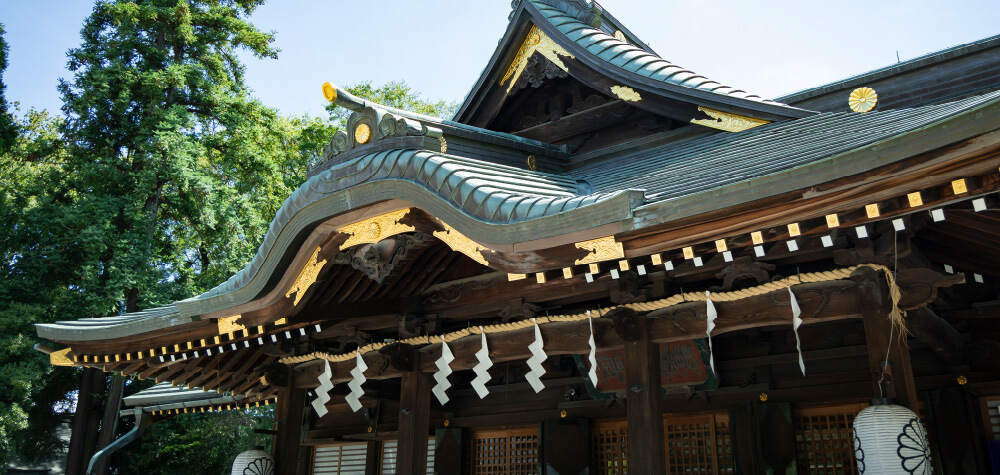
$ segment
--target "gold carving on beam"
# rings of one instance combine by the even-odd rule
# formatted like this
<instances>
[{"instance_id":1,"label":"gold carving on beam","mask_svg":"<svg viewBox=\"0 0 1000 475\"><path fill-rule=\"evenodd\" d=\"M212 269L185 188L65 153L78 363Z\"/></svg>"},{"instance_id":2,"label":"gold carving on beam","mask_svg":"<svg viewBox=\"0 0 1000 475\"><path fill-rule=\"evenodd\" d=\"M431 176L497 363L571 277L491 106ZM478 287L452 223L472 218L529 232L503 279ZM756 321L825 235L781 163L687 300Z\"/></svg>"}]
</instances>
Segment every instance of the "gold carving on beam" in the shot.
<instances>
[{"instance_id":1,"label":"gold carving on beam","mask_svg":"<svg viewBox=\"0 0 1000 475\"><path fill-rule=\"evenodd\" d=\"M360 244L376 243L391 236L407 232L412 232L416 230L413 226L398 223L411 210L408 208L380 215L339 228L338 232L352 235L340 246L341 250Z\"/></svg>"},{"instance_id":2,"label":"gold carving on beam","mask_svg":"<svg viewBox=\"0 0 1000 475\"><path fill-rule=\"evenodd\" d=\"M440 148L440 153L447 153L448 148L446 139L443 136L439 138L441 147Z\"/></svg>"},{"instance_id":3,"label":"gold carving on beam","mask_svg":"<svg viewBox=\"0 0 1000 475\"><path fill-rule=\"evenodd\" d=\"M508 281L513 281L522 280L526 278L527 274L508 273Z\"/></svg>"},{"instance_id":4,"label":"gold carving on beam","mask_svg":"<svg viewBox=\"0 0 1000 475\"><path fill-rule=\"evenodd\" d=\"M314 252L301 271L292 286L285 295L286 298L291 296L293 293L297 294L292 305L297 306L308 288L316 282L319 273L324 265L326 264L327 260L318 261L318 257L321 247L317 247Z\"/></svg>"},{"instance_id":5,"label":"gold carving on beam","mask_svg":"<svg viewBox=\"0 0 1000 475\"><path fill-rule=\"evenodd\" d=\"M968 190L965 179L959 179L951 182L954 194L956 195L963 194L968 192Z\"/></svg>"},{"instance_id":6,"label":"gold carving on beam","mask_svg":"<svg viewBox=\"0 0 1000 475\"><path fill-rule=\"evenodd\" d=\"M684 258L688 260L693 259L694 259L695 255L694 256L693 246L683 247L682 251Z\"/></svg>"},{"instance_id":7,"label":"gold carving on beam","mask_svg":"<svg viewBox=\"0 0 1000 475\"><path fill-rule=\"evenodd\" d=\"M68 353L73 349L69 348L65 348L65 349L53 352L49 354L50 358L50 364L54 366L75 366L74 362L68 358Z\"/></svg>"},{"instance_id":8,"label":"gold carving on beam","mask_svg":"<svg viewBox=\"0 0 1000 475\"><path fill-rule=\"evenodd\" d=\"M489 265L482 253L482 251L488 250L460 233L446 223L441 222L445 231L435 231L433 235L448 245L453 250L464 254L479 263L485 266Z\"/></svg>"},{"instance_id":9,"label":"gold carving on beam","mask_svg":"<svg viewBox=\"0 0 1000 475\"><path fill-rule=\"evenodd\" d=\"M879 207L877 203L871 204L865 206L866 214L869 219L873 219L879 217L880 213Z\"/></svg>"},{"instance_id":10,"label":"gold carving on beam","mask_svg":"<svg viewBox=\"0 0 1000 475\"><path fill-rule=\"evenodd\" d=\"M276 326L284 325L288 323L287 316L286 318L282 318L275 321L274 324Z\"/></svg>"},{"instance_id":11,"label":"gold carving on beam","mask_svg":"<svg viewBox=\"0 0 1000 475\"><path fill-rule=\"evenodd\" d=\"M577 259L574 264L578 265L587 264L617 259L622 259L625 257L622 244L615 241L614 235L601 238L575 243L576 248L590 251L590 254L581 259Z\"/></svg>"},{"instance_id":12,"label":"gold carving on beam","mask_svg":"<svg viewBox=\"0 0 1000 475\"><path fill-rule=\"evenodd\" d=\"M876 107L878 97L877 94L872 88L863 87L853 90L849 96L848 102L849 108L855 112L864 113L870 111Z\"/></svg>"},{"instance_id":13,"label":"gold carving on beam","mask_svg":"<svg viewBox=\"0 0 1000 475\"><path fill-rule=\"evenodd\" d=\"M626 101L631 102L636 102L642 99L641 98L640 94L636 91L628 87L622 86L611 86L611 92L619 98Z\"/></svg>"},{"instance_id":14,"label":"gold carving on beam","mask_svg":"<svg viewBox=\"0 0 1000 475\"><path fill-rule=\"evenodd\" d=\"M500 82L501 86L510 79L507 92L510 92L525 68L529 58L536 52L542 55L561 69L568 72L568 69L560 57L576 58L558 44L553 41L536 26L532 25L525 40L522 44Z\"/></svg>"},{"instance_id":15,"label":"gold carving on beam","mask_svg":"<svg viewBox=\"0 0 1000 475\"><path fill-rule=\"evenodd\" d=\"M793 223L787 225L788 232L790 237L795 237L801 235L801 231L800 228L799 223Z\"/></svg>"},{"instance_id":16,"label":"gold carving on beam","mask_svg":"<svg viewBox=\"0 0 1000 475\"><path fill-rule=\"evenodd\" d=\"M761 231L756 231L751 233L751 235L752 241L754 245L759 245L763 244L764 240Z\"/></svg>"},{"instance_id":17,"label":"gold carving on beam","mask_svg":"<svg viewBox=\"0 0 1000 475\"><path fill-rule=\"evenodd\" d=\"M731 132L739 132L762 125L770 123L770 121L729 113L719 111L700 106L697 109L713 118L711 119L692 119L691 123L702 125L708 127Z\"/></svg>"},{"instance_id":18,"label":"gold carving on beam","mask_svg":"<svg viewBox=\"0 0 1000 475\"><path fill-rule=\"evenodd\" d=\"M727 243L725 239L720 239L715 241L715 245L718 252L722 253L728 251L728 247Z\"/></svg>"},{"instance_id":19,"label":"gold carving on beam","mask_svg":"<svg viewBox=\"0 0 1000 475\"><path fill-rule=\"evenodd\" d=\"M839 227L840 224L838 214L832 214L826 215L826 221L828 228L834 228Z\"/></svg>"},{"instance_id":20,"label":"gold carving on beam","mask_svg":"<svg viewBox=\"0 0 1000 475\"><path fill-rule=\"evenodd\" d=\"M620 30L616 30L613 36L620 41L624 43L628 43L628 41L626 37L622 31Z\"/></svg>"},{"instance_id":21,"label":"gold carving on beam","mask_svg":"<svg viewBox=\"0 0 1000 475\"><path fill-rule=\"evenodd\" d=\"M918 207L923 205L922 196L921 192L917 191L918 192L909 193L907 196L910 207Z\"/></svg>"},{"instance_id":22,"label":"gold carving on beam","mask_svg":"<svg viewBox=\"0 0 1000 475\"><path fill-rule=\"evenodd\" d=\"M564 279L569 279L573 277L573 271L571 267L567 267L562 269Z\"/></svg>"}]
</instances>

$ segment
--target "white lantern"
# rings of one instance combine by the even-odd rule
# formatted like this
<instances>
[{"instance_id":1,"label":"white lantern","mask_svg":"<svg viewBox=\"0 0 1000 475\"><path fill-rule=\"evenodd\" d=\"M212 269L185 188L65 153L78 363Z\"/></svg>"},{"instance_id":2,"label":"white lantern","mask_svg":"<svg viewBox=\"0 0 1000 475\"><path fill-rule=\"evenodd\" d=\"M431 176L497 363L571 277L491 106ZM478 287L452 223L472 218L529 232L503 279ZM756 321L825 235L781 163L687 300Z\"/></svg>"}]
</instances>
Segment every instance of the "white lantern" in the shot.
<instances>
[{"instance_id":1,"label":"white lantern","mask_svg":"<svg viewBox=\"0 0 1000 475\"><path fill-rule=\"evenodd\" d=\"M238 455L234 461L232 467L231 475L274 475L274 463L273 459L269 453L263 450L263 447L257 446L253 446Z\"/></svg>"},{"instance_id":2,"label":"white lantern","mask_svg":"<svg viewBox=\"0 0 1000 475\"><path fill-rule=\"evenodd\" d=\"M855 418L853 424L853 438L858 474L917 474L926 475L932 473L930 454L926 433L917 415L907 408L893 404L887 399L874 399L870 407L864 409Z\"/></svg>"}]
</instances>

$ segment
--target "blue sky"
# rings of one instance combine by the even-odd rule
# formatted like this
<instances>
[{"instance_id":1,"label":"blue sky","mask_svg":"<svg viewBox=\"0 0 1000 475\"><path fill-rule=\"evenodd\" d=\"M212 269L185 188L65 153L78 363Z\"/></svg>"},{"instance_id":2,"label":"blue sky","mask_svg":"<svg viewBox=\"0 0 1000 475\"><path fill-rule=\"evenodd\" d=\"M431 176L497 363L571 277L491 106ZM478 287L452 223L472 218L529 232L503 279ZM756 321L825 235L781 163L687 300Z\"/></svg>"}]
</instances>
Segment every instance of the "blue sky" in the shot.
<instances>
[{"instance_id":1,"label":"blue sky","mask_svg":"<svg viewBox=\"0 0 1000 475\"><path fill-rule=\"evenodd\" d=\"M1000 33L1000 2L906 0L818 2L812 1L702 1L604 0L599 3L666 59L725 84L771 98L895 63L897 50L902 60ZM377 83L402 78L427 98L460 101L486 65L506 27L510 0L428 0L414 1L273 0L256 12L251 21L261 29L277 31L278 60L258 60L246 57L248 82L256 97L287 114L323 115L322 82L350 85L370 78ZM20 102L22 110L33 107L55 111L61 106L56 87L58 78L67 76L65 51L79 44L79 31L93 4L86 0L0 0L0 21L5 25L11 50L5 78L7 99Z\"/></svg>"}]
</instances>

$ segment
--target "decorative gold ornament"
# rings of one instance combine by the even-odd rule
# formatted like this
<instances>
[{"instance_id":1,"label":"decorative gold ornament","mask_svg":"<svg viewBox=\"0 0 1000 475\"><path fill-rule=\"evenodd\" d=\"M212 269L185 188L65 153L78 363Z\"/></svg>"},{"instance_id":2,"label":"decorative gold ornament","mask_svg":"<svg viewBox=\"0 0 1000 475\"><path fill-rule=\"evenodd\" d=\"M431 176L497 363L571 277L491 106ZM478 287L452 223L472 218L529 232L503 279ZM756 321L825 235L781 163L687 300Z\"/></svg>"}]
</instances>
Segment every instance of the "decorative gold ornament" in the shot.
<instances>
[{"instance_id":1,"label":"decorative gold ornament","mask_svg":"<svg viewBox=\"0 0 1000 475\"><path fill-rule=\"evenodd\" d=\"M237 324L236 321L241 318L241 315L236 315L234 316L221 318L217 320L218 332L221 335L231 333L245 329L244 325Z\"/></svg>"},{"instance_id":2,"label":"decorative gold ornament","mask_svg":"<svg viewBox=\"0 0 1000 475\"><path fill-rule=\"evenodd\" d=\"M720 253L728 251L728 247L727 243L725 239L720 239L715 241L715 245L718 253L719 252Z\"/></svg>"},{"instance_id":3,"label":"decorative gold ornament","mask_svg":"<svg viewBox=\"0 0 1000 475\"><path fill-rule=\"evenodd\" d=\"M508 281L512 282L513 281L521 280L526 279L527 275L528 274L508 273Z\"/></svg>"},{"instance_id":4,"label":"decorative gold ornament","mask_svg":"<svg viewBox=\"0 0 1000 475\"><path fill-rule=\"evenodd\" d=\"M293 306L296 306L301 300L308 288L315 283L322 268L326 264L327 260L318 261L318 257L321 247L317 247L314 252L301 271L292 286L285 295L286 298L291 296L294 292L296 296L293 302Z\"/></svg>"},{"instance_id":5,"label":"decorative gold ornament","mask_svg":"<svg viewBox=\"0 0 1000 475\"><path fill-rule=\"evenodd\" d=\"M712 119L692 119L691 123L726 131L733 132L739 132L762 125L770 123L770 121L744 116L737 114L723 112L700 106L697 109L712 117Z\"/></svg>"},{"instance_id":6,"label":"decorative gold ornament","mask_svg":"<svg viewBox=\"0 0 1000 475\"><path fill-rule=\"evenodd\" d=\"M921 192L917 191L918 192L909 193L907 196L910 207L918 207L923 205L922 196Z\"/></svg>"},{"instance_id":7,"label":"decorative gold ornament","mask_svg":"<svg viewBox=\"0 0 1000 475\"><path fill-rule=\"evenodd\" d=\"M621 259L625 257L622 244L615 241L614 236L607 236L601 238L575 243L575 247L590 251L589 255L575 261L576 265L588 264L593 263L617 259Z\"/></svg>"},{"instance_id":8,"label":"decorative gold ornament","mask_svg":"<svg viewBox=\"0 0 1000 475\"><path fill-rule=\"evenodd\" d=\"M443 422L443 426L446 427L448 427L450 425L450 421L447 419L446 418Z\"/></svg>"},{"instance_id":9,"label":"decorative gold ornament","mask_svg":"<svg viewBox=\"0 0 1000 475\"><path fill-rule=\"evenodd\" d=\"M535 156L533 155L528 155L526 159L526 164L529 170L536 171L538 170L537 160Z\"/></svg>"},{"instance_id":10,"label":"decorative gold ornament","mask_svg":"<svg viewBox=\"0 0 1000 475\"><path fill-rule=\"evenodd\" d=\"M690 260L690 259L694 259L695 255L694 256L693 246L689 246L682 249L682 253L685 259Z\"/></svg>"},{"instance_id":11,"label":"decorative gold ornament","mask_svg":"<svg viewBox=\"0 0 1000 475\"><path fill-rule=\"evenodd\" d=\"M286 317L279 319L272 323L276 326L284 325L288 323L288 321L287 317Z\"/></svg>"},{"instance_id":12,"label":"decorative gold ornament","mask_svg":"<svg viewBox=\"0 0 1000 475\"><path fill-rule=\"evenodd\" d=\"M869 219L877 218L880 214L879 206L876 202L875 204L870 204L865 206L866 214Z\"/></svg>"},{"instance_id":13,"label":"decorative gold ornament","mask_svg":"<svg viewBox=\"0 0 1000 475\"><path fill-rule=\"evenodd\" d=\"M968 190L965 179L959 179L951 182L954 194L956 195L963 194L968 192Z\"/></svg>"},{"instance_id":14,"label":"decorative gold ornament","mask_svg":"<svg viewBox=\"0 0 1000 475\"><path fill-rule=\"evenodd\" d=\"M371 137L371 129L369 125L365 123L361 123L356 126L354 134L356 142L359 144L367 144Z\"/></svg>"},{"instance_id":15,"label":"decorative gold ornament","mask_svg":"<svg viewBox=\"0 0 1000 475\"><path fill-rule=\"evenodd\" d=\"M56 351L49 354L50 358L50 364L54 366L74 366L74 362L68 358L68 353L73 350L69 347L62 350Z\"/></svg>"},{"instance_id":16,"label":"decorative gold ornament","mask_svg":"<svg viewBox=\"0 0 1000 475\"><path fill-rule=\"evenodd\" d=\"M439 138L441 146L440 148L440 152L443 153L447 153L448 148L446 139L443 136Z\"/></svg>"},{"instance_id":17,"label":"decorative gold ornament","mask_svg":"<svg viewBox=\"0 0 1000 475\"><path fill-rule=\"evenodd\" d=\"M513 78L508 86L507 92L511 91L514 85L526 66L529 58L537 51L559 68L568 72L568 68L563 62L560 56L571 58L575 57L553 41L536 26L532 25L525 40L520 47L511 64L500 81L501 86L509 79Z\"/></svg>"},{"instance_id":18,"label":"decorative gold ornament","mask_svg":"<svg viewBox=\"0 0 1000 475\"><path fill-rule=\"evenodd\" d=\"M968 380L966 376L962 375L961 375L956 378L956 380L958 384L963 386L967 384Z\"/></svg>"},{"instance_id":19,"label":"decorative gold ornament","mask_svg":"<svg viewBox=\"0 0 1000 475\"><path fill-rule=\"evenodd\" d=\"M862 87L852 91L849 97L848 102L850 109L855 112L864 113L870 111L876 107L878 97L877 94L872 88Z\"/></svg>"},{"instance_id":20,"label":"decorative gold ornament","mask_svg":"<svg viewBox=\"0 0 1000 475\"><path fill-rule=\"evenodd\" d=\"M373 431L373 427L369 426L367 428L367 432L370 433L374 432Z\"/></svg>"},{"instance_id":21,"label":"decorative gold ornament","mask_svg":"<svg viewBox=\"0 0 1000 475\"><path fill-rule=\"evenodd\" d=\"M641 95L636 91L628 87L615 85L610 88L611 92L619 98L625 101L632 102L636 102L641 100Z\"/></svg>"},{"instance_id":22,"label":"decorative gold ornament","mask_svg":"<svg viewBox=\"0 0 1000 475\"><path fill-rule=\"evenodd\" d=\"M768 400L768 396L767 393L761 393L759 396L759 398L761 402L765 402Z\"/></svg>"},{"instance_id":23,"label":"decorative gold ornament","mask_svg":"<svg viewBox=\"0 0 1000 475\"><path fill-rule=\"evenodd\" d=\"M567 411L563 410L561 411L560 412L560 418L566 418L567 416Z\"/></svg>"},{"instance_id":24,"label":"decorative gold ornament","mask_svg":"<svg viewBox=\"0 0 1000 475\"><path fill-rule=\"evenodd\" d=\"M571 267L566 267L562 269L562 271L564 279L569 279L573 277L573 271Z\"/></svg>"},{"instance_id":25,"label":"decorative gold ornament","mask_svg":"<svg viewBox=\"0 0 1000 475\"><path fill-rule=\"evenodd\" d=\"M801 235L801 233L799 223L792 223L787 225L788 232L790 237L795 237Z\"/></svg>"},{"instance_id":26,"label":"decorative gold ornament","mask_svg":"<svg viewBox=\"0 0 1000 475\"><path fill-rule=\"evenodd\" d=\"M838 214L832 214L826 215L826 221L828 228L834 228L839 227L840 224Z\"/></svg>"},{"instance_id":27,"label":"decorative gold ornament","mask_svg":"<svg viewBox=\"0 0 1000 475\"><path fill-rule=\"evenodd\" d=\"M624 34L621 30L615 30L613 37L624 43L628 43L628 41Z\"/></svg>"},{"instance_id":28,"label":"decorative gold ornament","mask_svg":"<svg viewBox=\"0 0 1000 475\"><path fill-rule=\"evenodd\" d=\"M751 233L752 242L754 245L758 245L763 244L764 240L763 239L762 232L760 231L756 231Z\"/></svg>"},{"instance_id":29,"label":"decorative gold ornament","mask_svg":"<svg viewBox=\"0 0 1000 475\"><path fill-rule=\"evenodd\" d=\"M322 88L324 96L329 102L336 102L338 95L336 87L330 83L328 82L323 84Z\"/></svg>"},{"instance_id":30,"label":"decorative gold ornament","mask_svg":"<svg viewBox=\"0 0 1000 475\"><path fill-rule=\"evenodd\" d=\"M485 266L489 265L482 253L482 251L488 250L477 243L466 237L447 224L442 221L441 223L445 229L444 231L435 231L433 235L448 245L453 250L464 254L479 263Z\"/></svg>"},{"instance_id":31,"label":"decorative gold ornament","mask_svg":"<svg viewBox=\"0 0 1000 475\"><path fill-rule=\"evenodd\" d=\"M406 208L370 218L338 228L338 232L352 235L340 246L341 250L360 244L367 244L376 243L391 236L407 232L412 232L416 230L413 226L398 223L411 209Z\"/></svg>"}]
</instances>

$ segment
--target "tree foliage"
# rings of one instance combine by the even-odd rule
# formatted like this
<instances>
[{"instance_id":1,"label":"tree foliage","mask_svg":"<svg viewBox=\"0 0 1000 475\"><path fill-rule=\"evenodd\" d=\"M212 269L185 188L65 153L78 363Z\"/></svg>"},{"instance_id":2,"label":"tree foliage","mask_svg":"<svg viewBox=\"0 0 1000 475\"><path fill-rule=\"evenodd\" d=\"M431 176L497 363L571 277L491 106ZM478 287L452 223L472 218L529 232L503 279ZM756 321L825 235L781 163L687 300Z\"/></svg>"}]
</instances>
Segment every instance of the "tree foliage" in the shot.
<instances>
[{"instance_id":1,"label":"tree foliage","mask_svg":"<svg viewBox=\"0 0 1000 475\"><path fill-rule=\"evenodd\" d=\"M323 144L330 139L344 113L332 109L330 118L286 117L250 98L235 51L242 48L259 57L274 57L273 33L261 32L246 20L261 0L98 0L81 31L82 44L68 53L71 76L60 83L66 116L58 119L34 110L12 121L13 139L0 156L0 468L13 440L24 460L45 459L60 447L51 432L60 416L52 408L71 405L77 375L70 369L51 369L45 356L31 349L37 341L32 324L118 314L143 309L196 295L224 281L250 260L283 200L305 180L308 167L318 161ZM265 415L252 412L181 417L153 426L136 448L115 459L120 473L214 473L246 447L248 428ZM447 116L455 107L440 101L424 101L402 81L378 87L366 82L347 89L352 93L391 106L437 116ZM129 384L129 393L144 385Z\"/></svg>"}]
</instances>

